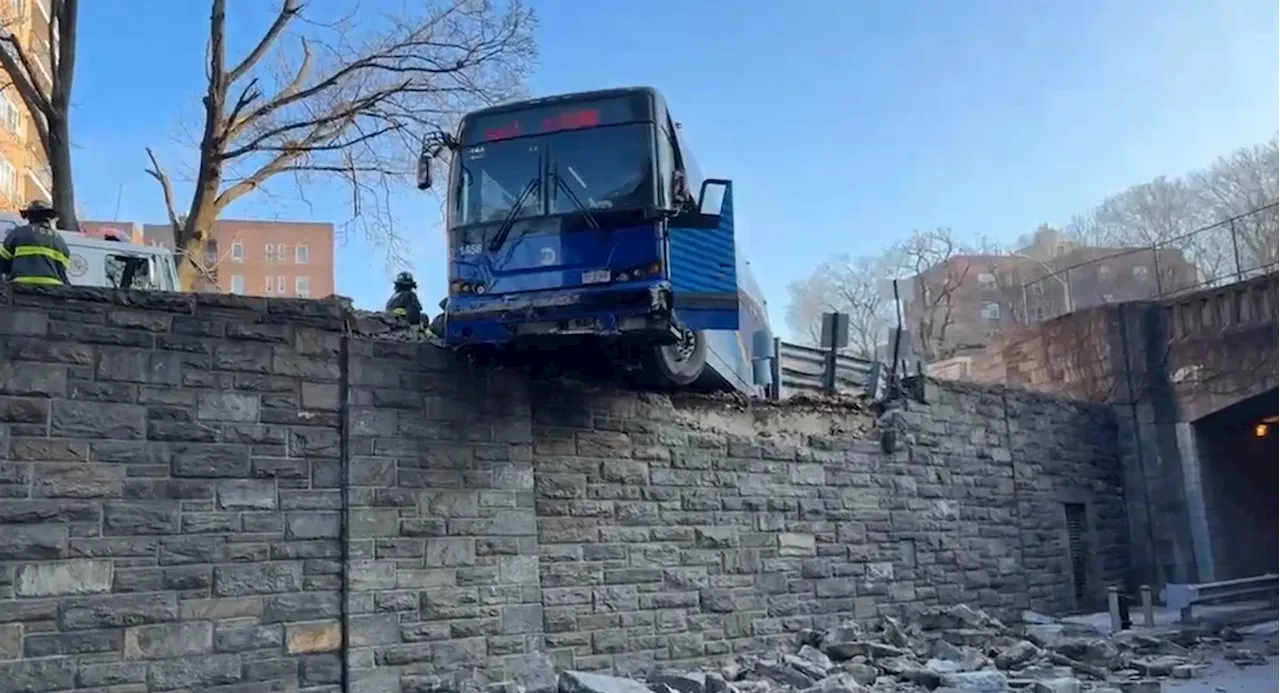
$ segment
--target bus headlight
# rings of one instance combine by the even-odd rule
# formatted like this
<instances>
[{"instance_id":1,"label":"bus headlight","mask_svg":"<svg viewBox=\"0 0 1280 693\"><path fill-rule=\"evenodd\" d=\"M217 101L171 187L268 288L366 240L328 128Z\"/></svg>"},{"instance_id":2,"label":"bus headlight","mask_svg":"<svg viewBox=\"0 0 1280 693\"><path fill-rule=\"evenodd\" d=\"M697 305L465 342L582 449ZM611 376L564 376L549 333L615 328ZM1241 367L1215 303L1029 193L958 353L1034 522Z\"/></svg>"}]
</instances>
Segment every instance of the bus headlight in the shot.
<instances>
[{"instance_id":1,"label":"bus headlight","mask_svg":"<svg viewBox=\"0 0 1280 693\"><path fill-rule=\"evenodd\" d=\"M648 277L660 275L662 271L662 264L659 260L639 267L628 268L628 269L615 273L613 281L623 282Z\"/></svg>"}]
</instances>

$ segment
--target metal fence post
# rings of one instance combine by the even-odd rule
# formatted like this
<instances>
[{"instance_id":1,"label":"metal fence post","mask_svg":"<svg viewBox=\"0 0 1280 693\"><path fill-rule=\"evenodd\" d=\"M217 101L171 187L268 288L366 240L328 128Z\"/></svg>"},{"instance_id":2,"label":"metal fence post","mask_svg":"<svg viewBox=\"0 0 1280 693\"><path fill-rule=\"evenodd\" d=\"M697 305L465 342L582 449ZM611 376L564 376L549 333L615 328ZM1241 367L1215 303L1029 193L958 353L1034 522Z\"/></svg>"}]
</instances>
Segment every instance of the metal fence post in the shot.
<instances>
[{"instance_id":1,"label":"metal fence post","mask_svg":"<svg viewBox=\"0 0 1280 693\"><path fill-rule=\"evenodd\" d=\"M1067 314L1074 312L1075 306L1071 276L1071 269L1069 266L1063 273L1063 278L1062 282L1064 294L1064 301Z\"/></svg>"},{"instance_id":2,"label":"metal fence post","mask_svg":"<svg viewBox=\"0 0 1280 693\"><path fill-rule=\"evenodd\" d=\"M1027 282L1023 282L1021 285L1021 296L1023 304L1023 320L1024 324L1029 325L1031 324L1029 302L1028 297Z\"/></svg>"},{"instance_id":3,"label":"metal fence post","mask_svg":"<svg viewBox=\"0 0 1280 693\"><path fill-rule=\"evenodd\" d=\"M1230 231L1233 255L1236 271L1236 281L1243 281L1243 269L1235 220L1234 218L1229 220L1229 229Z\"/></svg>"},{"instance_id":4,"label":"metal fence post","mask_svg":"<svg viewBox=\"0 0 1280 693\"><path fill-rule=\"evenodd\" d=\"M1153 267L1155 276L1156 288L1156 297L1161 296L1163 292L1161 276L1161 271L1159 259L1159 246L1154 244L1152 245L1153 260Z\"/></svg>"},{"instance_id":5,"label":"metal fence post","mask_svg":"<svg viewBox=\"0 0 1280 693\"><path fill-rule=\"evenodd\" d=\"M782 338L774 338L773 360L771 364L772 385L771 392L771 399L776 401L781 400L782 372Z\"/></svg>"}]
</instances>

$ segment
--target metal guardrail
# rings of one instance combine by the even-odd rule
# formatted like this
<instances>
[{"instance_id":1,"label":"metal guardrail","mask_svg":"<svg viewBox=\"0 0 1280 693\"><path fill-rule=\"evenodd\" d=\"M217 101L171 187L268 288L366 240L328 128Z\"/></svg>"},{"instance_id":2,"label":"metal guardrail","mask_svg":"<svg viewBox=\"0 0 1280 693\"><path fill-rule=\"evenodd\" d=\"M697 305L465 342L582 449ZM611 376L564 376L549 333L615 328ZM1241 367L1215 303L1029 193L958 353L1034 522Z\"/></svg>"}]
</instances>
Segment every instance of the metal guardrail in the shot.
<instances>
[{"instance_id":1,"label":"metal guardrail","mask_svg":"<svg viewBox=\"0 0 1280 693\"><path fill-rule=\"evenodd\" d=\"M828 361L828 353L822 349L784 342L775 339L775 352L777 356L774 369L774 380L778 387L778 399L785 399L800 393L818 395L824 392L824 377ZM845 355L837 355L835 379L837 393L858 395L865 391L873 365L872 361Z\"/></svg>"},{"instance_id":2,"label":"metal guardrail","mask_svg":"<svg viewBox=\"0 0 1280 693\"><path fill-rule=\"evenodd\" d=\"M1280 577L1277 573L1210 583L1190 584L1167 584L1161 596L1167 607L1179 609L1181 621L1185 623L1191 620L1193 606L1211 603L1238 601L1250 598L1256 599L1267 598L1273 605L1277 601L1280 590Z\"/></svg>"}]
</instances>

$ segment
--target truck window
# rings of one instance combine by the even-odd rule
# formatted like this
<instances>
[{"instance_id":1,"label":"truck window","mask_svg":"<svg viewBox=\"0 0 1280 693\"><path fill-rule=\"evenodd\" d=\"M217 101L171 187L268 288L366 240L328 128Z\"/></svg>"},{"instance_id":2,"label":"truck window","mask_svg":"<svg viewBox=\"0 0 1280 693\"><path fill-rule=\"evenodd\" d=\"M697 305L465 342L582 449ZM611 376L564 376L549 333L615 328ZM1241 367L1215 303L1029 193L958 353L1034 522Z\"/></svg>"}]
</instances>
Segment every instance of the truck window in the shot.
<instances>
[{"instance_id":1,"label":"truck window","mask_svg":"<svg viewBox=\"0 0 1280 693\"><path fill-rule=\"evenodd\" d=\"M158 288L152 275L152 264L148 258L123 254L106 253L105 258L105 271L109 284L112 288L125 289L151 290Z\"/></svg>"}]
</instances>

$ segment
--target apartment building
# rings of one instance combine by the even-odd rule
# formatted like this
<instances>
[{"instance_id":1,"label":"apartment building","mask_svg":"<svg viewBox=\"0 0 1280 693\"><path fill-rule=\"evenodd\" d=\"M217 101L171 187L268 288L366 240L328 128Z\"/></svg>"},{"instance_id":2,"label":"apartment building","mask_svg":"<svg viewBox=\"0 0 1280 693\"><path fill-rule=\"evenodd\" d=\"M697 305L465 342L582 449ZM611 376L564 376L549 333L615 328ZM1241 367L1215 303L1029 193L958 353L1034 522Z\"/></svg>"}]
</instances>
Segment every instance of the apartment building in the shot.
<instances>
[{"instance_id":1,"label":"apartment building","mask_svg":"<svg viewBox=\"0 0 1280 693\"><path fill-rule=\"evenodd\" d=\"M16 211L35 198L51 199L52 178L46 158L31 117L14 87L0 88L0 211ZM47 0L0 0L0 26L14 34L26 54L34 58L36 69L35 79L46 89L51 82L52 50L46 39L50 18ZM0 84L6 84L11 80L0 74Z\"/></svg>"},{"instance_id":2,"label":"apartment building","mask_svg":"<svg viewBox=\"0 0 1280 693\"><path fill-rule=\"evenodd\" d=\"M1108 303L1147 299L1196 285L1197 269L1178 250L1164 249L1084 246L1068 242L1059 231L1042 227L1030 244L1008 255L958 255L909 279L911 288L904 302L904 322L918 339L922 358L932 361L984 347L993 337L1012 327L1040 322L1078 309Z\"/></svg>"},{"instance_id":3,"label":"apartment building","mask_svg":"<svg viewBox=\"0 0 1280 693\"><path fill-rule=\"evenodd\" d=\"M213 236L205 246L205 263L210 275L196 286L196 291L227 293L254 296L325 297L334 293L335 282L334 227L328 223L292 222L223 219L215 222ZM145 224L141 226L142 242L174 248L173 230L168 224Z\"/></svg>"}]
</instances>

